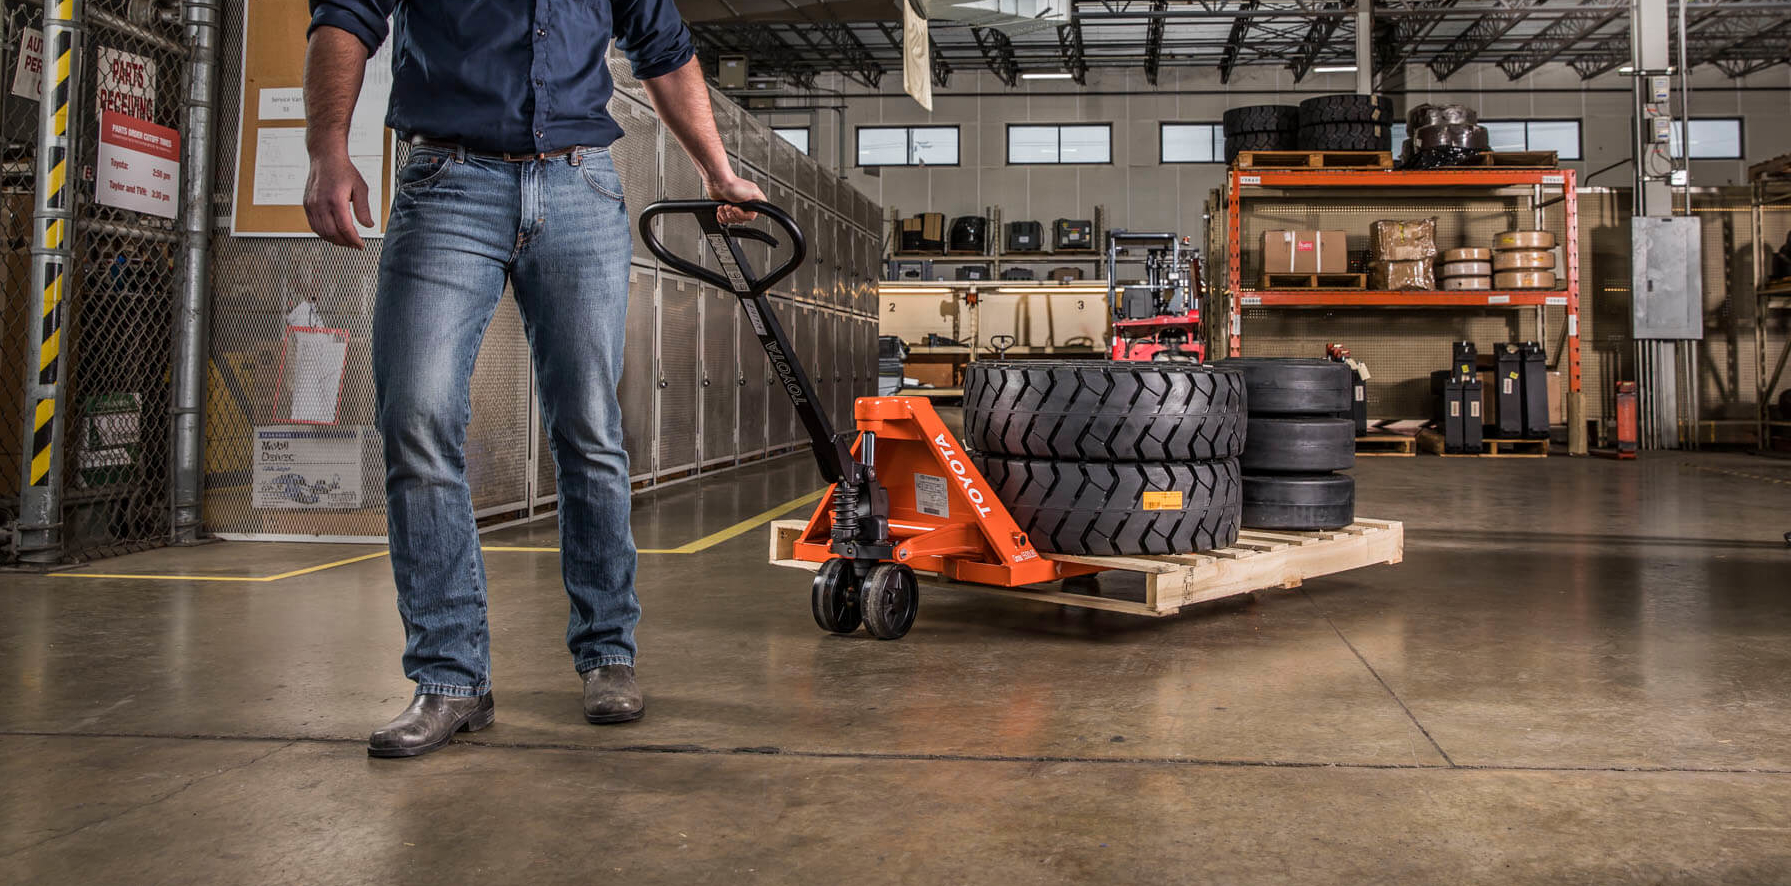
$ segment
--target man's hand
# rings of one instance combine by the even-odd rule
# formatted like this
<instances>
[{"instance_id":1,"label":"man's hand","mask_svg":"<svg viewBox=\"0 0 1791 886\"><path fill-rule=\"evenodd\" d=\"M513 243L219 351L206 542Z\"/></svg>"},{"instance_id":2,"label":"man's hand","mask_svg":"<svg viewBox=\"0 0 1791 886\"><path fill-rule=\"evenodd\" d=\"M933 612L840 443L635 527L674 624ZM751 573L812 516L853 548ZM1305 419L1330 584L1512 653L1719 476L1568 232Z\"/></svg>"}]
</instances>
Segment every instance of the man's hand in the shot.
<instances>
[{"instance_id":1,"label":"man's hand","mask_svg":"<svg viewBox=\"0 0 1791 886\"><path fill-rule=\"evenodd\" d=\"M707 190L710 198L731 203L740 203L752 201L764 201L766 198L759 186L748 180L735 176L707 183ZM756 219L757 213L749 212L734 206L722 206L717 211L717 218L724 225L742 224Z\"/></svg>"},{"instance_id":2,"label":"man's hand","mask_svg":"<svg viewBox=\"0 0 1791 886\"><path fill-rule=\"evenodd\" d=\"M364 242L354 223L358 219L362 227L371 227L373 223L367 183L345 154L313 157L310 167L304 201L309 226L323 239L334 244L355 249L364 249Z\"/></svg>"}]
</instances>

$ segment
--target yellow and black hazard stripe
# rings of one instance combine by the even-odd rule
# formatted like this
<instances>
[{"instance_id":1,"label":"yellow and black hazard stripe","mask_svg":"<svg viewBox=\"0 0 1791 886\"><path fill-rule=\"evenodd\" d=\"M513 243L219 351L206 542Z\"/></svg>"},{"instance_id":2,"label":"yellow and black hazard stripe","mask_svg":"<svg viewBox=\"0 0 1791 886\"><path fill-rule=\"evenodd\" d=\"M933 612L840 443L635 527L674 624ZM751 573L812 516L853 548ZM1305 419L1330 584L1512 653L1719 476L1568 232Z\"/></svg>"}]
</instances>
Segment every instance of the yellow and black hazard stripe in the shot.
<instances>
[{"instance_id":1,"label":"yellow and black hazard stripe","mask_svg":"<svg viewBox=\"0 0 1791 886\"><path fill-rule=\"evenodd\" d=\"M53 60L46 73L52 78L44 95L50 107L50 132L42 162L48 169L44 190L40 197L43 207L62 215L47 219L42 228L40 246L43 268L38 384L46 387L58 384L60 376L62 302L67 278L69 183L69 105L71 97L75 34L74 29L46 27L45 57ZM53 395L38 400L33 411L33 441L30 468L30 486L49 485L57 401ZM66 22L73 19L77 0L59 0L54 18Z\"/></svg>"}]
</instances>

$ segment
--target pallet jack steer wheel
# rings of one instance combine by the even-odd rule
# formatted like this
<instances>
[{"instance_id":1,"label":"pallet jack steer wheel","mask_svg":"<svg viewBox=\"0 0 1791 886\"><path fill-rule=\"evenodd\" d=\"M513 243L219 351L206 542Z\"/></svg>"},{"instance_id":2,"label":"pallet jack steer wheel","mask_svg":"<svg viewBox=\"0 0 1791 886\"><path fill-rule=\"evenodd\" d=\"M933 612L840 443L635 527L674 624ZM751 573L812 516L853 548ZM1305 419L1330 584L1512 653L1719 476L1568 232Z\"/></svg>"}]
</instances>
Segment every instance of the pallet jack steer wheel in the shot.
<instances>
[{"instance_id":1,"label":"pallet jack steer wheel","mask_svg":"<svg viewBox=\"0 0 1791 886\"><path fill-rule=\"evenodd\" d=\"M854 632L861 623L859 590L854 584L855 574L849 562L843 559L832 559L822 564L813 581L811 595L812 612L816 622L822 629L833 633L846 634Z\"/></svg>"},{"instance_id":2,"label":"pallet jack steer wheel","mask_svg":"<svg viewBox=\"0 0 1791 886\"><path fill-rule=\"evenodd\" d=\"M912 570L907 565L886 563L872 568L865 578L860 593L860 608L866 629L874 637L881 640L893 640L904 636L912 626L917 616L919 600L918 585Z\"/></svg>"}]
</instances>

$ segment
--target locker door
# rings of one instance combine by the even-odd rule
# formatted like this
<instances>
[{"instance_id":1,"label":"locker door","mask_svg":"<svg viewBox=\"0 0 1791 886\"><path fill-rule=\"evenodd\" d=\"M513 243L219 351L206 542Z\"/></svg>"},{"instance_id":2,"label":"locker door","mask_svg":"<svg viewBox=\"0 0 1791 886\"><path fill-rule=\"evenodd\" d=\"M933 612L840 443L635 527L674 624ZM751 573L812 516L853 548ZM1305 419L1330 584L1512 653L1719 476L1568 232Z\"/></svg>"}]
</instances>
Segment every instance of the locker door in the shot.
<instances>
[{"instance_id":1,"label":"locker door","mask_svg":"<svg viewBox=\"0 0 1791 886\"><path fill-rule=\"evenodd\" d=\"M780 390L769 389L767 384L768 360L750 324L742 316L737 322L737 362L734 368L735 384L739 391L739 450L743 458L763 454L766 448L768 396L785 397ZM738 314L740 308L735 304L732 309Z\"/></svg>"},{"instance_id":2,"label":"locker door","mask_svg":"<svg viewBox=\"0 0 1791 886\"><path fill-rule=\"evenodd\" d=\"M654 373L658 353L656 324L658 293L657 275L653 269L631 265L628 308L626 313L624 366L619 391L623 422L625 447L630 460L630 477L636 481L654 475L655 435L657 429L656 396L657 377Z\"/></svg>"},{"instance_id":3,"label":"locker door","mask_svg":"<svg viewBox=\"0 0 1791 886\"><path fill-rule=\"evenodd\" d=\"M698 386L700 326L700 292L697 282L681 277L661 276L658 320L659 342L657 377L658 421L656 477L694 468L697 457L698 422L700 417Z\"/></svg>"},{"instance_id":4,"label":"locker door","mask_svg":"<svg viewBox=\"0 0 1791 886\"><path fill-rule=\"evenodd\" d=\"M611 152L613 161L623 185L623 191L629 212L629 227L633 241L633 254L636 259L648 263L656 261L646 248L640 237L638 225L639 211L653 201L660 193L659 138L660 123L651 109L642 102L620 93L619 97L609 105L611 115L624 130L625 137L615 142Z\"/></svg>"},{"instance_id":5,"label":"locker door","mask_svg":"<svg viewBox=\"0 0 1791 886\"><path fill-rule=\"evenodd\" d=\"M737 335L735 326L741 312L736 297L706 284L703 288L702 348L701 371L698 381L702 399L701 420L702 434L701 461L704 466L733 462L738 452L737 425L740 387L737 383Z\"/></svg>"},{"instance_id":6,"label":"locker door","mask_svg":"<svg viewBox=\"0 0 1791 886\"><path fill-rule=\"evenodd\" d=\"M768 412L767 445L773 449L781 448L790 441L792 423L794 419L794 408L790 400L776 380L774 371L768 358L761 352L749 369L758 373L767 391ZM796 348L801 330L799 307L785 298L771 300L772 309Z\"/></svg>"},{"instance_id":7,"label":"locker door","mask_svg":"<svg viewBox=\"0 0 1791 886\"><path fill-rule=\"evenodd\" d=\"M856 388L854 363L855 344L851 335L850 318L842 314L835 313L827 315L832 331L830 335L834 354L833 365L833 414L836 428L844 428L853 425L852 404Z\"/></svg>"}]
</instances>

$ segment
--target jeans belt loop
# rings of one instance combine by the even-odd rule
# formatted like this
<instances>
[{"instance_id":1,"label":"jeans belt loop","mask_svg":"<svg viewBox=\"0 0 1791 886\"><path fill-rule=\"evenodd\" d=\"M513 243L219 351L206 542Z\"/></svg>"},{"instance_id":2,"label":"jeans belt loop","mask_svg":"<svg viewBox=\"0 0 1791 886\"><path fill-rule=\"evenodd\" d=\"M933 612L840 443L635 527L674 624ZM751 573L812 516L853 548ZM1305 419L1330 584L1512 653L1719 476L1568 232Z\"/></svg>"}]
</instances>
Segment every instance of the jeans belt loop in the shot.
<instances>
[{"instance_id":1,"label":"jeans belt loop","mask_svg":"<svg viewBox=\"0 0 1791 886\"><path fill-rule=\"evenodd\" d=\"M582 164L582 153L585 147L579 146L574 146L568 153L568 161L570 166L579 168Z\"/></svg>"},{"instance_id":2,"label":"jeans belt loop","mask_svg":"<svg viewBox=\"0 0 1791 886\"><path fill-rule=\"evenodd\" d=\"M464 164L467 158L467 151L464 145L456 144L454 147L453 155L456 162Z\"/></svg>"}]
</instances>

